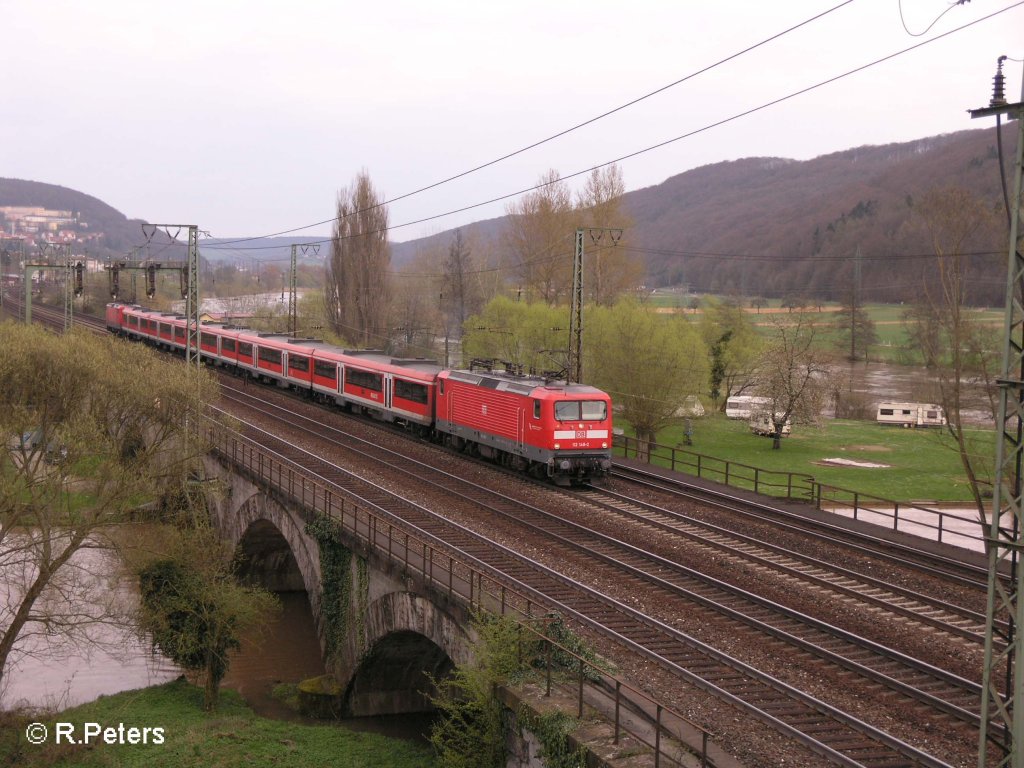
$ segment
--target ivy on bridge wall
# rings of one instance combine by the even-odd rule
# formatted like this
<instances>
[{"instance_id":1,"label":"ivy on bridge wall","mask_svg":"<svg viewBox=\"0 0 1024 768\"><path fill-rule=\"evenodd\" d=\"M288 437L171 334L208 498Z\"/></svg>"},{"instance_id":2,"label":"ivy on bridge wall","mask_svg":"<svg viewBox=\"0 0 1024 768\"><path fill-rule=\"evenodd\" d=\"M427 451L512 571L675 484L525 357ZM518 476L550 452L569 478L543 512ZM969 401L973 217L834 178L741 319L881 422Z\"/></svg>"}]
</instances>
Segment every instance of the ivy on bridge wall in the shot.
<instances>
[{"instance_id":1,"label":"ivy on bridge wall","mask_svg":"<svg viewBox=\"0 0 1024 768\"><path fill-rule=\"evenodd\" d=\"M365 651L366 638L365 619L367 606L369 578L367 562L362 558L356 557L356 578L353 584L352 561L354 553L344 544L341 525L329 517L321 515L305 526L305 532L317 542L321 569L321 619L324 633L325 659L331 659L345 644L351 631L357 638L356 647ZM352 614L354 592L356 598L355 627L349 626L349 618Z\"/></svg>"}]
</instances>

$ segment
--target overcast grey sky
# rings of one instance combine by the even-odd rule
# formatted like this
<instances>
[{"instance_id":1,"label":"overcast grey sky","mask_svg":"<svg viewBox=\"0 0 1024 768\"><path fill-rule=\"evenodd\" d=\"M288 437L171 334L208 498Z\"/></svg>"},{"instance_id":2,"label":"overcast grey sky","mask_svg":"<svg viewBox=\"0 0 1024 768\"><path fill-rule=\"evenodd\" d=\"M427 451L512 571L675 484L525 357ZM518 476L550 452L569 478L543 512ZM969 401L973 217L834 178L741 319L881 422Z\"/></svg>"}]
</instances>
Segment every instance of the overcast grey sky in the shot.
<instances>
[{"instance_id":1,"label":"overcast grey sky","mask_svg":"<svg viewBox=\"0 0 1024 768\"><path fill-rule=\"evenodd\" d=\"M531 144L671 83L840 4L842 0L698 2L694 0L555 0L313 1L0 0L3 119L0 123L0 175L65 185L104 200L130 217L198 225L217 237L264 235L331 218L337 194L364 167L386 198L398 197ZM649 186L693 167L750 156L810 157L859 145L895 142L993 124L969 119L965 110L987 105L997 56L1024 57L1024 6L1015 0L854 0L791 33L602 120L482 171L390 205L390 223L400 225L529 188L547 168L566 176L721 121L999 11L995 17L835 83L620 163L628 190ZM392 239L402 241L504 213L506 201L392 231ZM1008 99L1020 98L1021 63L1007 62ZM327 234L328 224L298 234Z\"/></svg>"}]
</instances>

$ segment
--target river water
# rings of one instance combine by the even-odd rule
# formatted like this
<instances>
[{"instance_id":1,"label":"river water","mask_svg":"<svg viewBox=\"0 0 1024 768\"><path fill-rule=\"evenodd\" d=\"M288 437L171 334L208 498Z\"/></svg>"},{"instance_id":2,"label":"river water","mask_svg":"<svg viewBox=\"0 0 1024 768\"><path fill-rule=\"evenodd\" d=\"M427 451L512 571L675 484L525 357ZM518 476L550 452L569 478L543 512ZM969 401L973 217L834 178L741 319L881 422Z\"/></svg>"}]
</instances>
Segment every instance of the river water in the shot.
<instances>
[{"instance_id":1,"label":"river water","mask_svg":"<svg viewBox=\"0 0 1024 768\"><path fill-rule=\"evenodd\" d=\"M88 649L60 646L49 647L41 641L30 647L36 652L23 658L5 674L0 697L0 709L24 708L56 710L90 701L100 696L162 683L179 677L181 670L155 650L128 626L99 626ZM273 694L279 684L296 684L304 679L323 675L325 671L313 617L305 591L280 593L281 612L242 638L240 650L232 653L229 669L221 687L236 690L257 713L270 718L298 721L308 721ZM371 731L398 738L423 739L433 719L425 714L347 719L339 723L353 730ZM128 614L138 597L130 579L114 578ZM78 555L90 561L90 571L118 567L95 550L84 550Z\"/></svg>"},{"instance_id":2,"label":"river water","mask_svg":"<svg viewBox=\"0 0 1024 768\"><path fill-rule=\"evenodd\" d=\"M831 369L846 393L852 393L866 403L870 411L861 417L873 420L878 401L940 403L939 389L933 372L923 367L896 365L883 363L858 361L835 366ZM968 382L963 387L963 403L962 414L965 421L992 426L994 421L983 386L977 382Z\"/></svg>"}]
</instances>

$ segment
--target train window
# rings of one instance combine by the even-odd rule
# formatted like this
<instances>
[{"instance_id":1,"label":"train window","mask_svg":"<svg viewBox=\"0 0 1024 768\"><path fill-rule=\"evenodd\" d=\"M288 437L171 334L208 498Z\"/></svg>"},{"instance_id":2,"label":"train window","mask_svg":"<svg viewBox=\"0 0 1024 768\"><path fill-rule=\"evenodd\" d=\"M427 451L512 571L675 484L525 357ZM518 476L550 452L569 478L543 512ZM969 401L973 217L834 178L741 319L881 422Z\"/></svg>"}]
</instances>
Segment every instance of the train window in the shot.
<instances>
[{"instance_id":1,"label":"train window","mask_svg":"<svg viewBox=\"0 0 1024 768\"><path fill-rule=\"evenodd\" d=\"M348 368L345 373L345 379L347 384L364 388L379 392L382 391L382 376L376 373Z\"/></svg>"},{"instance_id":2,"label":"train window","mask_svg":"<svg viewBox=\"0 0 1024 768\"><path fill-rule=\"evenodd\" d=\"M538 400L534 400L533 405L533 417L538 420L541 416L541 401Z\"/></svg>"},{"instance_id":3,"label":"train window","mask_svg":"<svg viewBox=\"0 0 1024 768\"><path fill-rule=\"evenodd\" d=\"M159 326L159 331L161 335L165 335L170 336L172 332L170 324L162 323Z\"/></svg>"},{"instance_id":4,"label":"train window","mask_svg":"<svg viewBox=\"0 0 1024 768\"><path fill-rule=\"evenodd\" d=\"M295 355L289 354L289 367L290 371L305 372L309 372L309 358L301 355Z\"/></svg>"},{"instance_id":5,"label":"train window","mask_svg":"<svg viewBox=\"0 0 1024 768\"><path fill-rule=\"evenodd\" d=\"M203 332L201 335L201 346L214 347L214 349L217 345L217 339L216 335L210 333Z\"/></svg>"},{"instance_id":6,"label":"train window","mask_svg":"<svg viewBox=\"0 0 1024 768\"><path fill-rule=\"evenodd\" d=\"M418 383L410 382L400 379L395 379L395 387L394 391L395 397L418 403L425 404L428 402L427 386Z\"/></svg>"},{"instance_id":7,"label":"train window","mask_svg":"<svg viewBox=\"0 0 1024 768\"><path fill-rule=\"evenodd\" d=\"M282 353L278 350L262 346L258 347L258 353L259 361L273 365L280 365L282 360Z\"/></svg>"},{"instance_id":8,"label":"train window","mask_svg":"<svg viewBox=\"0 0 1024 768\"><path fill-rule=\"evenodd\" d=\"M174 331L174 335L177 340L184 341L185 337L185 328L181 326L175 326Z\"/></svg>"},{"instance_id":9,"label":"train window","mask_svg":"<svg viewBox=\"0 0 1024 768\"><path fill-rule=\"evenodd\" d=\"M316 376L326 378L334 381L337 377L337 367L335 363L318 360L314 360L314 372Z\"/></svg>"},{"instance_id":10,"label":"train window","mask_svg":"<svg viewBox=\"0 0 1024 768\"><path fill-rule=\"evenodd\" d=\"M222 351L227 352L234 353L236 350L236 344L235 339L225 338L222 341Z\"/></svg>"},{"instance_id":11,"label":"train window","mask_svg":"<svg viewBox=\"0 0 1024 768\"><path fill-rule=\"evenodd\" d=\"M445 380L441 378L439 386L439 392L441 396L445 396Z\"/></svg>"},{"instance_id":12,"label":"train window","mask_svg":"<svg viewBox=\"0 0 1024 768\"><path fill-rule=\"evenodd\" d=\"M253 353L253 346L251 343L239 342L238 345L238 355L251 358Z\"/></svg>"},{"instance_id":13,"label":"train window","mask_svg":"<svg viewBox=\"0 0 1024 768\"><path fill-rule=\"evenodd\" d=\"M134 326L138 326L138 318L130 315L127 319L128 320L128 324Z\"/></svg>"},{"instance_id":14,"label":"train window","mask_svg":"<svg viewBox=\"0 0 1024 768\"><path fill-rule=\"evenodd\" d=\"M560 401L555 403L555 418L559 421L571 421L580 419L580 405L579 401Z\"/></svg>"},{"instance_id":15,"label":"train window","mask_svg":"<svg viewBox=\"0 0 1024 768\"><path fill-rule=\"evenodd\" d=\"M607 404L603 401L560 401L555 403L555 418L559 421L595 421L607 419Z\"/></svg>"}]
</instances>

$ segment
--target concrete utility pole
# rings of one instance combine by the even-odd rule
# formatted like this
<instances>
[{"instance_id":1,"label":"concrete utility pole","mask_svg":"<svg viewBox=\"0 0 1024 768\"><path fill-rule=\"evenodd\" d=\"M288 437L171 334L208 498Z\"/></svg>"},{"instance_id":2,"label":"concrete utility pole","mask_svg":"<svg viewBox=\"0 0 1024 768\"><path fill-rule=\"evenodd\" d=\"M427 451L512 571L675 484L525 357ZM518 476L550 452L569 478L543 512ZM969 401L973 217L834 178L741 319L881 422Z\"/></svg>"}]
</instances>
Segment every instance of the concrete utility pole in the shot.
<instances>
[{"instance_id":1,"label":"concrete utility pole","mask_svg":"<svg viewBox=\"0 0 1024 768\"><path fill-rule=\"evenodd\" d=\"M572 295L571 299L567 374L567 383L582 383L583 373L582 353L583 317L583 277L584 233L588 233L595 244L601 240L605 232L609 232L613 243L617 245L624 231L620 228L588 227L576 229L574 241L575 245L574 252Z\"/></svg>"},{"instance_id":2,"label":"concrete utility pole","mask_svg":"<svg viewBox=\"0 0 1024 768\"><path fill-rule=\"evenodd\" d=\"M289 286L288 316L289 320L288 325L290 335L294 338L297 334L297 253L300 248L303 255L310 253L314 255L319 254L319 244L304 245L292 244L291 249L290 281Z\"/></svg>"},{"instance_id":3,"label":"concrete utility pole","mask_svg":"<svg viewBox=\"0 0 1024 768\"><path fill-rule=\"evenodd\" d=\"M73 264L70 255L70 244L44 243L40 247L40 255L47 261L37 264L26 264L24 273L25 289L25 324L31 323L31 298L32 274L37 271L50 270L62 270L64 274L64 330L69 331L73 324L73 297L81 294L74 286L81 274L83 267L81 263Z\"/></svg>"},{"instance_id":4,"label":"concrete utility pole","mask_svg":"<svg viewBox=\"0 0 1024 768\"><path fill-rule=\"evenodd\" d=\"M1002 63L1006 57L1000 57L994 84L994 94L989 107L970 111L972 118L1006 115L1018 121L1018 138L1015 161L1014 190L1009 200L1010 230L1003 339L1004 348L998 416L999 434L996 447L996 473L990 531L986 540L989 562L985 652L979 745L979 768L989 768L989 749L998 750L997 765L1012 768L1024 768L1024 680L1017 662L1024 650L1024 637L1020 630L1024 622L1024 572L1019 565L1019 552L1024 543L1022 537L1024 510L1021 479L1024 415L1024 261L1019 242L1022 195L1022 153L1024 149L1024 82L1020 103L1007 104L1003 95ZM999 626L1003 617L1008 622L1005 633Z\"/></svg>"}]
</instances>

